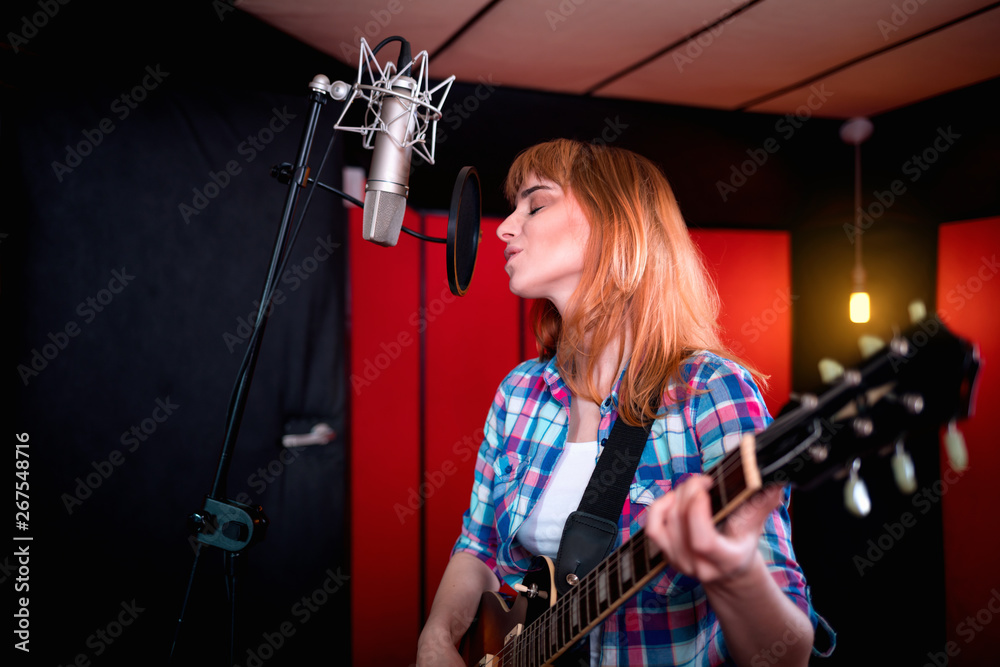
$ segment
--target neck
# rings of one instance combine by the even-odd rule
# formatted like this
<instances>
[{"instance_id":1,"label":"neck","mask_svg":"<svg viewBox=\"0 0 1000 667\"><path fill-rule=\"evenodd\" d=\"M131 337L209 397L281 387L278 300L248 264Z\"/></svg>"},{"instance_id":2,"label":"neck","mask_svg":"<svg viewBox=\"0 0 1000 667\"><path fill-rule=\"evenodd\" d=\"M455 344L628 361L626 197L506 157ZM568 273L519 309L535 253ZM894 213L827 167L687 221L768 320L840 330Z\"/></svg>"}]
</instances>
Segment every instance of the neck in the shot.
<instances>
[{"instance_id":1,"label":"neck","mask_svg":"<svg viewBox=\"0 0 1000 667\"><path fill-rule=\"evenodd\" d=\"M631 335L627 331L624 342L611 341L591 367L591 371L596 382L596 386L603 396L610 395L612 389L626 363L628 362L632 347ZM619 361L619 347L622 348L621 360Z\"/></svg>"}]
</instances>

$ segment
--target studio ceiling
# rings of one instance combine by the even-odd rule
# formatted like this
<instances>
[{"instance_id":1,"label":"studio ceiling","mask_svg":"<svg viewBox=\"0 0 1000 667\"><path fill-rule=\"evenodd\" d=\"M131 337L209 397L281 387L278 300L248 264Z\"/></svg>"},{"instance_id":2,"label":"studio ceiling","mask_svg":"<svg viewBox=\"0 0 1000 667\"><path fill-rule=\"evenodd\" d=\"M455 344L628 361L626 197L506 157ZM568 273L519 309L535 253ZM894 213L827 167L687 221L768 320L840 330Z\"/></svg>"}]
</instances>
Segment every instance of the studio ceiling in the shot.
<instances>
[{"instance_id":1,"label":"studio ceiling","mask_svg":"<svg viewBox=\"0 0 1000 667\"><path fill-rule=\"evenodd\" d=\"M237 0L236 7L355 68L362 34L372 47L387 36L400 35L410 42L414 53L425 50L430 54L430 77L437 80L453 74L460 81L474 83L485 80L501 86L716 109L789 114L807 103L813 116L842 119L860 115L871 116L1000 76L1000 2L973 0L298 0Z\"/></svg>"}]
</instances>

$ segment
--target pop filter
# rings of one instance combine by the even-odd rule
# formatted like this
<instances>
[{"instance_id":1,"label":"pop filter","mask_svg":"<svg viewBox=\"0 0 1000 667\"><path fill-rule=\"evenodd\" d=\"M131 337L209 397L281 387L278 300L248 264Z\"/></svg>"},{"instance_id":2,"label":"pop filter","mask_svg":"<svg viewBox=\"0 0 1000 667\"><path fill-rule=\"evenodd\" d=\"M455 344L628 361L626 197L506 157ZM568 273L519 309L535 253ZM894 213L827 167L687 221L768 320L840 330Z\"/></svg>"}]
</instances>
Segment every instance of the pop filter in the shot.
<instances>
[{"instance_id":1,"label":"pop filter","mask_svg":"<svg viewBox=\"0 0 1000 667\"><path fill-rule=\"evenodd\" d=\"M478 174L474 167L466 166L460 170L453 191L450 208L446 244L448 281L451 292L457 296L463 296L467 290L471 281L476 259L481 232L481 192Z\"/></svg>"}]
</instances>

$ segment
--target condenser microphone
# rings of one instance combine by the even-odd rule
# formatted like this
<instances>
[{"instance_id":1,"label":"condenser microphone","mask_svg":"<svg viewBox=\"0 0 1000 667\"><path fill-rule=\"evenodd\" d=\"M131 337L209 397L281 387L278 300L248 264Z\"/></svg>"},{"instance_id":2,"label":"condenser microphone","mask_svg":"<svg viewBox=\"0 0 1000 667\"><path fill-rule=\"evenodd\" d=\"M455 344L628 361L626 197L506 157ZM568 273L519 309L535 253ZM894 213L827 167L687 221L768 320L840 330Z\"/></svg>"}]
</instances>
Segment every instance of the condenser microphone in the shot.
<instances>
[{"instance_id":1,"label":"condenser microphone","mask_svg":"<svg viewBox=\"0 0 1000 667\"><path fill-rule=\"evenodd\" d=\"M431 89L429 81L427 52L422 50L412 61L409 43L403 37L388 37L372 50L363 37L360 41L361 52L358 67L358 76L334 129L361 133L364 137L364 147L373 151L365 192L363 207L363 239L384 246L395 246L403 227L412 154L415 153L430 165L434 164L437 120L441 118L441 109L455 76L450 76ZM376 57L377 51L391 41L399 41L401 45L396 64L388 63L383 69ZM367 103L364 123L356 126L345 123L349 108L354 101ZM436 104L433 100L434 94L440 94Z\"/></svg>"},{"instance_id":2,"label":"condenser microphone","mask_svg":"<svg viewBox=\"0 0 1000 667\"><path fill-rule=\"evenodd\" d=\"M401 230L408 193L408 183L412 152L412 142L416 118L411 100L417 85L416 80L410 77L400 76L393 83L392 94L385 93L379 114L380 125L384 123L385 131L379 132L375 139L370 171L365 188L363 223L363 238L383 246L395 246Z\"/></svg>"}]
</instances>

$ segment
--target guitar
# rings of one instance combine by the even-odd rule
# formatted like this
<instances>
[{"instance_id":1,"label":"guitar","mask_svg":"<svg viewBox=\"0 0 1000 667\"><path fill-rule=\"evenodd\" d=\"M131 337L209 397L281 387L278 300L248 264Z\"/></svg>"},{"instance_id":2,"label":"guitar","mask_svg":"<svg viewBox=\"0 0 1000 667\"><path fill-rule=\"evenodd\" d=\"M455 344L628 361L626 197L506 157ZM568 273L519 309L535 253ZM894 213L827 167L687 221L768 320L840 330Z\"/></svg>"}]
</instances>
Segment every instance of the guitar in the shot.
<instances>
[{"instance_id":1,"label":"guitar","mask_svg":"<svg viewBox=\"0 0 1000 667\"><path fill-rule=\"evenodd\" d=\"M713 479L710 494L716 524L767 484L783 484L807 490L834 477L846 477L845 500L849 510L863 517L870 508L866 487L857 472L862 458L891 455L896 481L903 492L911 493L917 488L912 464L903 436L948 424L946 443L954 468L965 468L964 443L954 424L972 413L979 360L975 346L951 333L937 317L924 318L886 344L870 345L863 361L848 371L829 361L820 362L828 387L823 393L795 395L768 428L756 435L755 445L743 445L727 454L705 474ZM545 556L534 559L512 603L498 593L484 592L476 618L457 648L469 667L537 667L556 664L559 658L569 657L582 639L604 619L663 571L667 564L661 550L640 530L559 597L554 582L554 562Z\"/></svg>"}]
</instances>

